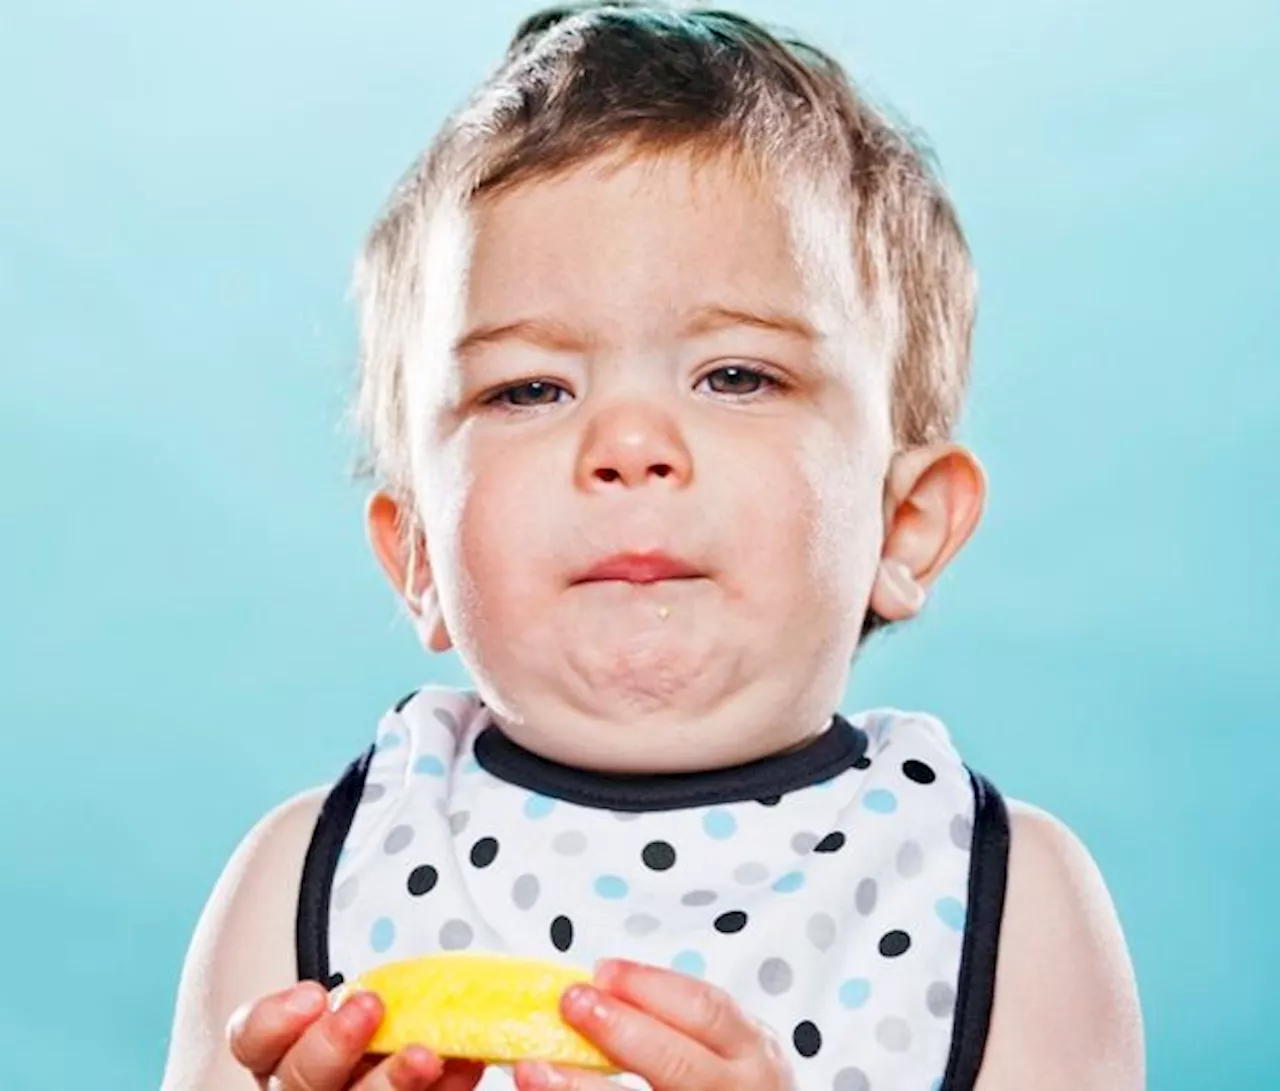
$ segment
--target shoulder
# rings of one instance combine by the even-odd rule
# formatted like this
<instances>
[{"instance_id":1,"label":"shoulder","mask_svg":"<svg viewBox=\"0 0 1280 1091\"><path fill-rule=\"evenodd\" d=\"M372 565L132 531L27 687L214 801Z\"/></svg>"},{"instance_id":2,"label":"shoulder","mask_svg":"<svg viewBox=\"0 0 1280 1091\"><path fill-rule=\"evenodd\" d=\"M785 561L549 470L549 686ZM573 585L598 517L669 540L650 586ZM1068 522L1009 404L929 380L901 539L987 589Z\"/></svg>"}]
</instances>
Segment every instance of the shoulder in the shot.
<instances>
[{"instance_id":1,"label":"shoulder","mask_svg":"<svg viewBox=\"0 0 1280 1091\"><path fill-rule=\"evenodd\" d=\"M261 818L243 838L220 874L198 920L181 972L164 1084L164 1088L238 1087L243 1074L233 1063L225 1047L225 1024L241 1003L290 986L296 979L294 928L301 874L312 832L329 789L325 786L297 795Z\"/></svg>"},{"instance_id":2,"label":"shoulder","mask_svg":"<svg viewBox=\"0 0 1280 1091\"><path fill-rule=\"evenodd\" d=\"M1032 1086L1044 1091L1138 1091L1145 1086L1142 1024L1132 966L1113 903L1097 865L1079 838L1064 824L1043 810L1015 801L1008 801L1010 840L1007 882L991 1026L976 1091L1012 1091Z\"/></svg>"}]
</instances>

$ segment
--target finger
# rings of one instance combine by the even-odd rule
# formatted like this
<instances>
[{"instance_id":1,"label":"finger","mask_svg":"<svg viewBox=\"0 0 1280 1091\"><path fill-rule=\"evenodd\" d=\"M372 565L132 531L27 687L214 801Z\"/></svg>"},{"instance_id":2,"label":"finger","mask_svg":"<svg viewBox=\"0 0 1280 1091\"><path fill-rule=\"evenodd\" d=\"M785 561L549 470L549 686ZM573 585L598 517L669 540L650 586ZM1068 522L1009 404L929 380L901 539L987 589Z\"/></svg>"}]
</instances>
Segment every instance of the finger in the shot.
<instances>
[{"instance_id":1,"label":"finger","mask_svg":"<svg viewBox=\"0 0 1280 1091\"><path fill-rule=\"evenodd\" d=\"M600 1074L579 1069L555 1066L542 1062L521 1061L514 1067L514 1076L518 1091L617 1091L618 1084Z\"/></svg>"},{"instance_id":2,"label":"finger","mask_svg":"<svg viewBox=\"0 0 1280 1091\"><path fill-rule=\"evenodd\" d=\"M472 1091L479 1082L485 1071L485 1064L479 1061L450 1059L444 1063L444 1074L433 1087L433 1091Z\"/></svg>"},{"instance_id":3,"label":"finger","mask_svg":"<svg viewBox=\"0 0 1280 1091\"><path fill-rule=\"evenodd\" d=\"M358 991L347 998L336 1011L329 1012L311 1026L281 1060L274 1073L283 1091L342 1091L347 1088L353 1074L364 1057L367 1047L383 1016L383 1006L378 997L370 992Z\"/></svg>"},{"instance_id":4,"label":"finger","mask_svg":"<svg viewBox=\"0 0 1280 1091\"><path fill-rule=\"evenodd\" d=\"M581 984L567 989L561 998L561 1011L566 1021L591 1041L620 1068L641 1075L658 1091L664 1089L715 1086L722 1080L728 1061L712 1052L693 1038L624 1001L589 985Z\"/></svg>"},{"instance_id":5,"label":"finger","mask_svg":"<svg viewBox=\"0 0 1280 1091\"><path fill-rule=\"evenodd\" d=\"M638 1008L725 1058L737 1058L760 1051L762 1036L759 1026L747 1016L728 993L688 975L665 969L624 960L608 960L598 967L595 979L598 987Z\"/></svg>"},{"instance_id":6,"label":"finger","mask_svg":"<svg viewBox=\"0 0 1280 1091\"><path fill-rule=\"evenodd\" d=\"M425 1047L415 1045L404 1048L390 1057L370 1059L371 1066L353 1084L352 1091L423 1091L434 1086L444 1071L444 1063L439 1057Z\"/></svg>"},{"instance_id":7,"label":"finger","mask_svg":"<svg viewBox=\"0 0 1280 1091\"><path fill-rule=\"evenodd\" d=\"M236 1061L259 1078L264 1078L273 1071L287 1052L310 1025L325 1012L328 994L317 982L302 982L292 988L243 1005L230 1018L226 1030L227 1044Z\"/></svg>"}]
</instances>

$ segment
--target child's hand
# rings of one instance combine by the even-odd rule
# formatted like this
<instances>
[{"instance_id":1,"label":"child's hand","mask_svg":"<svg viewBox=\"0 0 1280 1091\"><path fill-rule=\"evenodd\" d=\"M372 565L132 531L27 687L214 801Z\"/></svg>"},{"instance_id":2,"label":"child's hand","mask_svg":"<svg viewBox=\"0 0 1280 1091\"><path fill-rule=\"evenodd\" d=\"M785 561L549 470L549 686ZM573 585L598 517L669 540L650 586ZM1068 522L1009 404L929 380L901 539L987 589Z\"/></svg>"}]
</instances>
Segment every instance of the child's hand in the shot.
<instances>
[{"instance_id":1,"label":"child's hand","mask_svg":"<svg viewBox=\"0 0 1280 1091\"><path fill-rule=\"evenodd\" d=\"M565 991L561 1006L563 1017L623 1069L643 1077L657 1091L790 1091L796 1086L780 1045L766 1029L749 1019L727 993L685 974L615 959L599 967L595 986L575 986ZM602 1075L522 1061L514 1070L520 1091L616 1091L616 1085Z\"/></svg>"},{"instance_id":2,"label":"child's hand","mask_svg":"<svg viewBox=\"0 0 1280 1091\"><path fill-rule=\"evenodd\" d=\"M484 1069L480 1063L444 1061L422 1046L411 1046L390 1057L368 1056L364 1052L383 1016L382 1002L372 993L356 993L336 1011L327 1011L327 993L317 982L304 982L285 992L273 994L238 1010L227 1027L229 1047L236 1060L253 1074L263 1091L444 1091L472 1091Z\"/></svg>"}]
</instances>

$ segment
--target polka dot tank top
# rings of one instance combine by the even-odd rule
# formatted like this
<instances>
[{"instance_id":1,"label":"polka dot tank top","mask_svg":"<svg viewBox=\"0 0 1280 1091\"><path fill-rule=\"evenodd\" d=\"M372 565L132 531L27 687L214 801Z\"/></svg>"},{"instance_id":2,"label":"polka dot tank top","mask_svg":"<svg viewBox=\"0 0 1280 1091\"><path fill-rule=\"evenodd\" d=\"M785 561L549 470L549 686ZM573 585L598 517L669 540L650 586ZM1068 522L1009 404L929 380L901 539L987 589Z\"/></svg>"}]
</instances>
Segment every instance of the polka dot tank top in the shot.
<instances>
[{"instance_id":1,"label":"polka dot tank top","mask_svg":"<svg viewBox=\"0 0 1280 1091\"><path fill-rule=\"evenodd\" d=\"M475 694L430 686L410 695L381 719L374 742L333 787L321 811L304 866L297 921L298 976L334 985L379 963L440 951L499 951L591 967L598 958L618 956L674 968L720 986L779 1037L803 1091L969 1091L977 1077L990 1015L1008 848L1008 817L998 791L962 763L941 723L926 715L882 709L833 719L829 729L797 751L707 773L618 777L584 771L541 759L502 735ZM512 1088L509 1071L491 1067L480 1084L482 1091Z\"/></svg>"}]
</instances>

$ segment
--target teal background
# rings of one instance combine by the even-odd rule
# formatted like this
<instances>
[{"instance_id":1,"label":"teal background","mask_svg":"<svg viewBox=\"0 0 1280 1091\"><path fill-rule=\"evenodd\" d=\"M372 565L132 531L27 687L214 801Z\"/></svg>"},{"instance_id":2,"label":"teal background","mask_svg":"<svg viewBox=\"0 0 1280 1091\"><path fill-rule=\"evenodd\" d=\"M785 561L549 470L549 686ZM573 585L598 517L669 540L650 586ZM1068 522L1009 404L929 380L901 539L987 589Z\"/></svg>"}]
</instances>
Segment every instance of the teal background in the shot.
<instances>
[{"instance_id":1,"label":"teal background","mask_svg":"<svg viewBox=\"0 0 1280 1091\"><path fill-rule=\"evenodd\" d=\"M447 111L496 59L525 3L486 0L455 6L373 0L88 3L7 4L0 20L0 511L4 530L0 656L0 922L6 939L0 993L0 1087L130 1091L159 1084L180 960L205 896L239 837L271 805L331 777L365 744L383 708L423 680L463 681L455 661L424 659L371 558L361 526L364 491L346 480L354 446L338 425L352 373L353 317L344 293L360 236L390 186ZM1006 790L1061 815L1090 846L1107 876L1131 943L1146 1012L1153 1089L1276 1087L1280 804L1275 727L1279 529L1272 433L1280 420L1276 255L1280 242L1280 6L1272 0L821 3L777 0L743 7L816 37L933 138L967 226L983 280L974 397L965 432L991 472L989 517L919 623L880 642L861 662L847 705L887 702L935 710L950 722L970 760Z\"/></svg>"}]
</instances>

